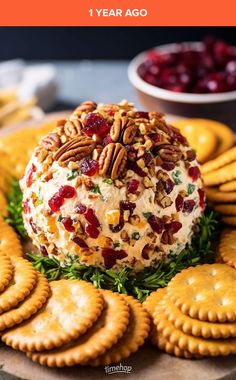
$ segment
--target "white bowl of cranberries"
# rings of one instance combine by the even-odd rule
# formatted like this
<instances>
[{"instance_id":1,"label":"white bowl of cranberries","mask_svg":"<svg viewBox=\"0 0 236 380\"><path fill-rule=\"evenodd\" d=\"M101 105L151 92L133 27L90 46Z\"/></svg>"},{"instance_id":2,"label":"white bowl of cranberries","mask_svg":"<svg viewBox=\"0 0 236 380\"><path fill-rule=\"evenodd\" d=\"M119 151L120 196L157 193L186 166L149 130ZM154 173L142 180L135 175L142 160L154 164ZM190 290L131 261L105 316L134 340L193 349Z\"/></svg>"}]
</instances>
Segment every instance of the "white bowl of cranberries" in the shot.
<instances>
[{"instance_id":1,"label":"white bowl of cranberries","mask_svg":"<svg viewBox=\"0 0 236 380\"><path fill-rule=\"evenodd\" d=\"M200 117L216 119L234 126L236 122L236 115L235 111L236 101L236 48L221 40L211 37L207 37L201 42L188 42L163 45L141 53L132 60L128 69L128 75L131 82L137 92L141 102L147 110L158 110L171 115L191 117Z\"/></svg>"}]
</instances>

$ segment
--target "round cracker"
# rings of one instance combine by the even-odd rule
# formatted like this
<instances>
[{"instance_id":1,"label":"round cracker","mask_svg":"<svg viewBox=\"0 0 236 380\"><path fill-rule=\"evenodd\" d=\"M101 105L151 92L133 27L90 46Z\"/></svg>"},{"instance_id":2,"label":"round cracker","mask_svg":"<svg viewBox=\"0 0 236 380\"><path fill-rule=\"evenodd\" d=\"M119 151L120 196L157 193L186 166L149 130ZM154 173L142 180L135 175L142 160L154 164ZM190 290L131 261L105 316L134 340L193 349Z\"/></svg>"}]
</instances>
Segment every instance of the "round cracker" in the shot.
<instances>
[{"instance_id":1,"label":"round cracker","mask_svg":"<svg viewBox=\"0 0 236 380\"><path fill-rule=\"evenodd\" d=\"M236 226L236 216L222 216L221 219L221 221L225 224L229 226Z\"/></svg>"},{"instance_id":2,"label":"round cracker","mask_svg":"<svg viewBox=\"0 0 236 380\"><path fill-rule=\"evenodd\" d=\"M234 204L217 204L219 205L214 205L214 210L219 213L224 215L235 216L236 216L236 205Z\"/></svg>"},{"instance_id":3,"label":"round cracker","mask_svg":"<svg viewBox=\"0 0 236 380\"><path fill-rule=\"evenodd\" d=\"M49 284L47 280L44 276L37 272L37 284L33 290L25 300L23 300L21 304L17 305L17 307L4 313L0 315L0 331L10 328L16 325L29 318L39 310L40 310L47 300L50 294L50 288ZM0 258L1 260L1 255Z\"/></svg>"},{"instance_id":4,"label":"round cracker","mask_svg":"<svg viewBox=\"0 0 236 380\"><path fill-rule=\"evenodd\" d=\"M205 190L207 199L209 202L218 203L226 203L235 202L236 200L236 192L222 192L217 189L219 188L207 188L206 186Z\"/></svg>"},{"instance_id":5,"label":"round cracker","mask_svg":"<svg viewBox=\"0 0 236 380\"><path fill-rule=\"evenodd\" d=\"M169 321L178 329L179 329L185 333L188 334L206 339L212 338L213 339L218 339L223 338L223 339L231 337L236 337L236 322L226 323L218 323L201 321L192 318L184 314L170 301L168 297L165 297L162 304L163 305L163 309Z\"/></svg>"},{"instance_id":6,"label":"round cracker","mask_svg":"<svg viewBox=\"0 0 236 380\"><path fill-rule=\"evenodd\" d=\"M226 166L226 165L230 164L236 160L236 147L233 147L225 152L214 159L209 161L203 165L202 166L201 168L202 174L206 174L211 173L211 172Z\"/></svg>"},{"instance_id":7,"label":"round cracker","mask_svg":"<svg viewBox=\"0 0 236 380\"><path fill-rule=\"evenodd\" d=\"M191 267L180 272L171 280L167 287L167 294L171 301L180 309L182 313L189 315L190 317L205 321L214 322L234 322L236 319L236 271L227 265L215 263L216 264L206 264L195 267Z\"/></svg>"},{"instance_id":8,"label":"round cracker","mask_svg":"<svg viewBox=\"0 0 236 380\"><path fill-rule=\"evenodd\" d=\"M33 267L31 263L24 259L19 257L12 257L11 260L14 270L14 276L11 282L4 292L0 294L0 314L9 310L16 306L28 296L34 287L36 283L37 279L37 272Z\"/></svg>"},{"instance_id":9,"label":"round cracker","mask_svg":"<svg viewBox=\"0 0 236 380\"><path fill-rule=\"evenodd\" d=\"M227 232L227 234L221 235L219 247L219 255L222 261L227 264L236 269L236 230L232 230Z\"/></svg>"},{"instance_id":10,"label":"round cracker","mask_svg":"<svg viewBox=\"0 0 236 380\"><path fill-rule=\"evenodd\" d=\"M204 175L203 174L203 178L205 186L213 186L221 184L235 179L236 177L236 162L233 162L219 169L213 171Z\"/></svg>"},{"instance_id":11,"label":"round cracker","mask_svg":"<svg viewBox=\"0 0 236 380\"><path fill-rule=\"evenodd\" d=\"M236 191L236 180L235 180L228 182L219 186L219 190L223 192L229 192Z\"/></svg>"},{"instance_id":12,"label":"round cracker","mask_svg":"<svg viewBox=\"0 0 236 380\"><path fill-rule=\"evenodd\" d=\"M101 290L101 294L103 295L105 303L105 307L100 317L87 333L85 334L77 340L72 342L67 345L56 350L38 353L29 353L26 355L36 362L52 367L55 366L57 367L70 366L77 364L85 364L101 355L121 338L127 328L129 321L129 307L122 297L117 293L106 290Z\"/></svg>"},{"instance_id":13,"label":"round cracker","mask_svg":"<svg viewBox=\"0 0 236 380\"><path fill-rule=\"evenodd\" d=\"M14 271L11 261L9 257L3 254L1 255L0 256L0 293L2 293L9 284L13 277Z\"/></svg>"},{"instance_id":14,"label":"round cracker","mask_svg":"<svg viewBox=\"0 0 236 380\"><path fill-rule=\"evenodd\" d=\"M0 217L0 256L2 253L6 254L11 257L15 256L20 257L24 256L23 255L23 249L21 245L20 240L18 236L12 227L10 226Z\"/></svg>"},{"instance_id":15,"label":"round cracker","mask_svg":"<svg viewBox=\"0 0 236 380\"><path fill-rule=\"evenodd\" d=\"M76 339L87 331L98 318L102 311L104 305L102 296L98 290L92 284L85 281L77 280L58 280L50 283L52 294L46 305L40 311L35 317L31 319L3 334L2 339L6 344L22 351L39 351L50 350L54 348L59 347L71 341Z\"/></svg>"},{"instance_id":16,"label":"round cracker","mask_svg":"<svg viewBox=\"0 0 236 380\"><path fill-rule=\"evenodd\" d=\"M196 119L185 119L181 120L174 121L174 126L180 129L181 133L187 138L191 147L196 150L198 160L202 163L209 159L210 156L212 155L216 148L218 143L218 139L213 131L209 129L205 126L204 120Z\"/></svg>"},{"instance_id":17,"label":"round cracker","mask_svg":"<svg viewBox=\"0 0 236 380\"><path fill-rule=\"evenodd\" d=\"M126 295L122 295L122 297L128 305L130 310L130 318L128 327L123 336L119 339L117 343L113 345L110 349L93 361L87 364L94 366L105 365L109 365L112 363L116 363L128 358L131 354L137 351L139 347L143 345L149 333L150 329L150 319L147 311L143 308L142 304L131 296Z\"/></svg>"},{"instance_id":18,"label":"round cracker","mask_svg":"<svg viewBox=\"0 0 236 380\"><path fill-rule=\"evenodd\" d=\"M8 205L7 200L3 192L0 189L0 216L4 217L4 218L8 216L8 211L7 207Z\"/></svg>"},{"instance_id":19,"label":"round cracker","mask_svg":"<svg viewBox=\"0 0 236 380\"><path fill-rule=\"evenodd\" d=\"M158 345L158 339L156 327L153 322L155 309L157 304L163 299L163 297L166 293L166 289L164 288L160 288L150 294L143 303L143 306L145 309L149 314L151 321L151 325L149 337L152 344L157 345Z\"/></svg>"},{"instance_id":20,"label":"round cracker","mask_svg":"<svg viewBox=\"0 0 236 380\"><path fill-rule=\"evenodd\" d=\"M199 337L195 337L185 333L175 327L168 319L163 308L155 316L155 323L157 327L158 332L173 345L177 345L181 350L186 350L193 355L212 356L225 356L236 353L236 338L222 339L215 340L213 339L209 339L207 340Z\"/></svg>"}]
</instances>

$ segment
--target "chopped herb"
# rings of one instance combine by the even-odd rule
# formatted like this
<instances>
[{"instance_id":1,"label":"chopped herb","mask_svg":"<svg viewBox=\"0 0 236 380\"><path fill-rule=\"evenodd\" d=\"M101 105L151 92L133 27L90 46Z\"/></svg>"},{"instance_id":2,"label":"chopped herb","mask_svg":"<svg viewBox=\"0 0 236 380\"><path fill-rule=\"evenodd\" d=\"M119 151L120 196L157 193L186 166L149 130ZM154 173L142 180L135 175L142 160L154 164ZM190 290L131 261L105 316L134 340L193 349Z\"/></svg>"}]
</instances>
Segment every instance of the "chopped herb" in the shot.
<instances>
[{"instance_id":1,"label":"chopped herb","mask_svg":"<svg viewBox=\"0 0 236 380\"><path fill-rule=\"evenodd\" d=\"M72 180L78 176L79 175L79 171L77 169L73 169L69 174L68 172L67 178L68 180Z\"/></svg>"},{"instance_id":2,"label":"chopped herb","mask_svg":"<svg viewBox=\"0 0 236 380\"><path fill-rule=\"evenodd\" d=\"M58 222L61 222L63 219L62 215L59 215L57 219Z\"/></svg>"},{"instance_id":3,"label":"chopped herb","mask_svg":"<svg viewBox=\"0 0 236 380\"><path fill-rule=\"evenodd\" d=\"M180 170L176 170L176 171L172 173L172 177L176 185L178 185L182 183L181 179L179 178L181 173Z\"/></svg>"},{"instance_id":4,"label":"chopped herb","mask_svg":"<svg viewBox=\"0 0 236 380\"><path fill-rule=\"evenodd\" d=\"M104 180L103 178L103 182L107 184L112 185L113 184L113 180L109 178L105 178Z\"/></svg>"},{"instance_id":5,"label":"chopped herb","mask_svg":"<svg viewBox=\"0 0 236 380\"><path fill-rule=\"evenodd\" d=\"M175 274L188 267L193 266L212 261L213 257L212 245L211 243L215 238L217 230L217 221L214 213L208 211L200 220L198 227L198 233L193 237L191 245L189 245L177 255L170 253L168 257L168 262L161 262L157 268L147 268L140 272L136 273L129 268L125 268L117 272L112 270L104 270L100 268L80 264L78 257L73 258L62 267L56 258L41 257L31 253L26 255L37 269L46 275L49 280L59 279L61 277L73 279L80 279L92 282L96 287L108 289L122 293L130 294L142 301L153 291L159 288L167 286L168 283Z\"/></svg>"},{"instance_id":6,"label":"chopped herb","mask_svg":"<svg viewBox=\"0 0 236 380\"><path fill-rule=\"evenodd\" d=\"M120 247L120 243L118 241L113 243L113 248L115 248Z\"/></svg>"},{"instance_id":7,"label":"chopped herb","mask_svg":"<svg viewBox=\"0 0 236 380\"><path fill-rule=\"evenodd\" d=\"M7 196L8 205L7 209L8 209L9 216L5 219L7 223L13 227L23 240L27 235L25 230L23 221L22 216L23 207L22 206L22 193L19 185L19 181L17 179L13 179L11 184L11 188Z\"/></svg>"},{"instance_id":8,"label":"chopped herb","mask_svg":"<svg viewBox=\"0 0 236 380\"><path fill-rule=\"evenodd\" d=\"M191 184L188 184L187 191L190 196L194 191L195 189L195 185Z\"/></svg>"},{"instance_id":9,"label":"chopped herb","mask_svg":"<svg viewBox=\"0 0 236 380\"><path fill-rule=\"evenodd\" d=\"M132 239L137 240L141 239L140 238L140 233L138 232L133 232L132 235Z\"/></svg>"},{"instance_id":10,"label":"chopped herb","mask_svg":"<svg viewBox=\"0 0 236 380\"><path fill-rule=\"evenodd\" d=\"M143 216L147 219L151 216L152 216L152 212L143 212Z\"/></svg>"},{"instance_id":11,"label":"chopped herb","mask_svg":"<svg viewBox=\"0 0 236 380\"><path fill-rule=\"evenodd\" d=\"M35 206L39 206L39 205L43 204L43 200L39 198L38 198L35 203Z\"/></svg>"},{"instance_id":12,"label":"chopped herb","mask_svg":"<svg viewBox=\"0 0 236 380\"><path fill-rule=\"evenodd\" d=\"M97 194L101 194L100 187L97 185L93 186L90 190L90 192Z\"/></svg>"}]
</instances>

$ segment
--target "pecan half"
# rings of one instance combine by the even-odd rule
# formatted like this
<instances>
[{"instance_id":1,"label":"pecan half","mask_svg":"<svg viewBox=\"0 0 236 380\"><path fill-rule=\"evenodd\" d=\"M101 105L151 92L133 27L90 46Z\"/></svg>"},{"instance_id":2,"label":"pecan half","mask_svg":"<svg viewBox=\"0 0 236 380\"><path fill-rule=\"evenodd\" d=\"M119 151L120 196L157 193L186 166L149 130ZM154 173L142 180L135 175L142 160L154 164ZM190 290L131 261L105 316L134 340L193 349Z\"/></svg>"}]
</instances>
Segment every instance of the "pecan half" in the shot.
<instances>
[{"instance_id":1,"label":"pecan half","mask_svg":"<svg viewBox=\"0 0 236 380\"><path fill-rule=\"evenodd\" d=\"M47 150L52 151L57 149L60 148L61 144L60 137L55 133L49 133L46 137L45 136L41 142L41 145Z\"/></svg>"},{"instance_id":2,"label":"pecan half","mask_svg":"<svg viewBox=\"0 0 236 380\"><path fill-rule=\"evenodd\" d=\"M92 138L90 138L86 136L81 135L81 136L76 137L69 141L60 148L54 155L54 160L59 162L60 164L65 165L69 163L71 161L78 161L92 152L95 146L95 143Z\"/></svg>"},{"instance_id":3,"label":"pecan half","mask_svg":"<svg viewBox=\"0 0 236 380\"><path fill-rule=\"evenodd\" d=\"M158 154L163 161L174 162L174 163L180 160L182 156L182 153L180 149L176 146L168 144L164 144L166 145L161 145L159 151L158 149Z\"/></svg>"},{"instance_id":4,"label":"pecan half","mask_svg":"<svg viewBox=\"0 0 236 380\"><path fill-rule=\"evenodd\" d=\"M81 133L82 129L82 124L80 120L75 118L71 119L73 120L69 120L65 123L64 128L64 132L66 136L73 138L77 136L83 134Z\"/></svg>"},{"instance_id":5,"label":"pecan half","mask_svg":"<svg viewBox=\"0 0 236 380\"><path fill-rule=\"evenodd\" d=\"M127 158L127 153L124 147L119 143L109 143L103 150L99 159L99 171L100 175L109 176L114 180L118 178L121 174L126 164Z\"/></svg>"},{"instance_id":6,"label":"pecan half","mask_svg":"<svg viewBox=\"0 0 236 380\"><path fill-rule=\"evenodd\" d=\"M164 231L161 238L161 242L164 244L173 245L175 241L173 234L169 231Z\"/></svg>"},{"instance_id":7,"label":"pecan half","mask_svg":"<svg viewBox=\"0 0 236 380\"><path fill-rule=\"evenodd\" d=\"M125 116L122 117L117 119L116 119L111 127L110 132L111 139L115 142L119 141L120 142L126 145L131 143L133 140L136 134L137 128L135 125L133 120L129 119Z\"/></svg>"},{"instance_id":8,"label":"pecan half","mask_svg":"<svg viewBox=\"0 0 236 380\"><path fill-rule=\"evenodd\" d=\"M97 104L93 101L88 100L83 102L75 109L74 114L77 113L87 112L91 112L95 110L97 108Z\"/></svg>"}]
</instances>

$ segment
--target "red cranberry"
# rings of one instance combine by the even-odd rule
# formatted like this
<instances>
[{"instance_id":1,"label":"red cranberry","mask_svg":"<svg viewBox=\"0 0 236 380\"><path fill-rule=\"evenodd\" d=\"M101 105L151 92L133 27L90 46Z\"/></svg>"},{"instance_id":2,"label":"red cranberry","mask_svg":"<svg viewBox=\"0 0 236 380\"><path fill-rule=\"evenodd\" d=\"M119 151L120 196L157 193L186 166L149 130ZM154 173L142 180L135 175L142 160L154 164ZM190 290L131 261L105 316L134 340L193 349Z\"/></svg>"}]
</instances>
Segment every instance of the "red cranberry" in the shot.
<instances>
[{"instance_id":1,"label":"red cranberry","mask_svg":"<svg viewBox=\"0 0 236 380\"><path fill-rule=\"evenodd\" d=\"M138 180L134 179L133 179L129 181L128 180L127 186L128 192L132 193L136 193L137 190L139 186L140 182Z\"/></svg>"},{"instance_id":2,"label":"red cranberry","mask_svg":"<svg viewBox=\"0 0 236 380\"><path fill-rule=\"evenodd\" d=\"M132 145L126 145L125 148L126 148L128 160L133 161L137 160L136 159L137 152L136 151L133 147Z\"/></svg>"},{"instance_id":3,"label":"red cranberry","mask_svg":"<svg viewBox=\"0 0 236 380\"><path fill-rule=\"evenodd\" d=\"M165 180L167 181L163 181L164 187L166 194L170 194L172 191L175 185L173 181L170 179Z\"/></svg>"},{"instance_id":4,"label":"red cranberry","mask_svg":"<svg viewBox=\"0 0 236 380\"><path fill-rule=\"evenodd\" d=\"M136 208L136 204L132 202L128 201L121 201L120 204L121 209L124 210L129 210L131 214L132 214L135 208Z\"/></svg>"},{"instance_id":5,"label":"red cranberry","mask_svg":"<svg viewBox=\"0 0 236 380\"><path fill-rule=\"evenodd\" d=\"M193 200L186 200L185 202L184 200L183 211L185 213L190 213L192 212L195 205L195 201Z\"/></svg>"},{"instance_id":6,"label":"red cranberry","mask_svg":"<svg viewBox=\"0 0 236 380\"><path fill-rule=\"evenodd\" d=\"M26 214L31 212L30 206L29 205L28 200L24 201L23 202L23 212Z\"/></svg>"},{"instance_id":7,"label":"red cranberry","mask_svg":"<svg viewBox=\"0 0 236 380\"><path fill-rule=\"evenodd\" d=\"M141 177L145 177L146 175L146 173L135 163L137 162L129 161L128 160L127 167L128 169L132 170L138 175Z\"/></svg>"},{"instance_id":8,"label":"red cranberry","mask_svg":"<svg viewBox=\"0 0 236 380\"><path fill-rule=\"evenodd\" d=\"M83 132L89 136L93 136L93 134L97 134L99 137L103 138L109 133L111 125L109 122L100 115L96 113L89 113L86 118L84 125Z\"/></svg>"},{"instance_id":9,"label":"red cranberry","mask_svg":"<svg viewBox=\"0 0 236 380\"><path fill-rule=\"evenodd\" d=\"M150 137L154 144L161 142L161 135L158 133L154 133L156 134L152 134Z\"/></svg>"},{"instance_id":10,"label":"red cranberry","mask_svg":"<svg viewBox=\"0 0 236 380\"><path fill-rule=\"evenodd\" d=\"M120 260L128 256L126 252L123 250L115 250L111 248L103 248L102 251L102 255L104 260L104 264L107 270L108 269L112 268L116 263L116 260Z\"/></svg>"},{"instance_id":11,"label":"red cranberry","mask_svg":"<svg viewBox=\"0 0 236 380\"><path fill-rule=\"evenodd\" d=\"M33 218L31 217L29 220L29 222L34 233L37 234L38 231L37 228L36 224L33 222Z\"/></svg>"},{"instance_id":12,"label":"red cranberry","mask_svg":"<svg viewBox=\"0 0 236 380\"><path fill-rule=\"evenodd\" d=\"M66 217L62 219L62 223L65 228L68 232L73 232L75 231L75 227L73 225L73 221L70 217Z\"/></svg>"},{"instance_id":13,"label":"red cranberry","mask_svg":"<svg viewBox=\"0 0 236 380\"><path fill-rule=\"evenodd\" d=\"M55 212L59 211L61 206L62 206L64 202L64 198L59 195L59 193L55 193L52 198L48 201L48 204L52 211Z\"/></svg>"},{"instance_id":14,"label":"red cranberry","mask_svg":"<svg viewBox=\"0 0 236 380\"><path fill-rule=\"evenodd\" d=\"M164 170L168 171L172 171L175 167L175 164L171 162L166 162L168 161L164 162L163 163L161 166Z\"/></svg>"},{"instance_id":15,"label":"red cranberry","mask_svg":"<svg viewBox=\"0 0 236 380\"><path fill-rule=\"evenodd\" d=\"M64 198L73 198L76 194L76 189L74 187L67 185L63 186L59 189L59 195Z\"/></svg>"},{"instance_id":16,"label":"red cranberry","mask_svg":"<svg viewBox=\"0 0 236 380\"><path fill-rule=\"evenodd\" d=\"M188 173L190 177L191 177L193 181L197 181L200 176L200 170L198 166L193 166L195 167L191 167L188 169Z\"/></svg>"},{"instance_id":17,"label":"red cranberry","mask_svg":"<svg viewBox=\"0 0 236 380\"><path fill-rule=\"evenodd\" d=\"M149 115L148 112L139 111L135 113L135 118L142 118L149 119Z\"/></svg>"},{"instance_id":18,"label":"red cranberry","mask_svg":"<svg viewBox=\"0 0 236 380\"><path fill-rule=\"evenodd\" d=\"M81 238L77 236L73 238L72 241L80 247L83 248L87 248L88 246L85 241Z\"/></svg>"},{"instance_id":19,"label":"red cranberry","mask_svg":"<svg viewBox=\"0 0 236 380\"><path fill-rule=\"evenodd\" d=\"M143 156L142 158L144 159L145 163L146 166L148 167L151 162L153 157L151 153L150 152L146 152Z\"/></svg>"},{"instance_id":20,"label":"red cranberry","mask_svg":"<svg viewBox=\"0 0 236 380\"><path fill-rule=\"evenodd\" d=\"M99 235L100 232L99 232L98 228L93 225L89 224L86 224L85 227L85 231L87 235L91 238L96 239Z\"/></svg>"},{"instance_id":21,"label":"red cranberry","mask_svg":"<svg viewBox=\"0 0 236 380\"><path fill-rule=\"evenodd\" d=\"M40 245L40 250L43 256L48 256L48 252L45 246L44 245Z\"/></svg>"},{"instance_id":22,"label":"red cranberry","mask_svg":"<svg viewBox=\"0 0 236 380\"><path fill-rule=\"evenodd\" d=\"M95 160L91 158L87 158L83 160L81 164L81 170L82 174L89 176L94 176L98 172L99 166L98 161Z\"/></svg>"},{"instance_id":23,"label":"red cranberry","mask_svg":"<svg viewBox=\"0 0 236 380\"><path fill-rule=\"evenodd\" d=\"M103 146L109 145L108 144L113 142L113 141L110 135L109 135L105 136L105 138L103 140Z\"/></svg>"},{"instance_id":24,"label":"red cranberry","mask_svg":"<svg viewBox=\"0 0 236 380\"><path fill-rule=\"evenodd\" d=\"M165 229L173 234L177 233L182 227L182 223L181 223L177 221L172 221L174 222L171 222L167 224L165 224Z\"/></svg>"},{"instance_id":25,"label":"red cranberry","mask_svg":"<svg viewBox=\"0 0 236 380\"><path fill-rule=\"evenodd\" d=\"M89 208L85 211L84 215L86 219L91 225L95 227L99 227L100 225L100 224L93 210L94 209Z\"/></svg>"},{"instance_id":26,"label":"red cranberry","mask_svg":"<svg viewBox=\"0 0 236 380\"><path fill-rule=\"evenodd\" d=\"M35 165L33 164L32 164L29 170L26 175L26 183L27 187L30 187L32 185L33 181L33 175L36 171L37 169Z\"/></svg>"},{"instance_id":27,"label":"red cranberry","mask_svg":"<svg viewBox=\"0 0 236 380\"><path fill-rule=\"evenodd\" d=\"M184 201L183 197L179 194L176 199L175 201L176 211L178 212L182 210Z\"/></svg>"},{"instance_id":28,"label":"red cranberry","mask_svg":"<svg viewBox=\"0 0 236 380\"><path fill-rule=\"evenodd\" d=\"M78 204L75 208L75 212L79 214L84 214L86 212L87 208L86 206L80 203L81 204Z\"/></svg>"},{"instance_id":29,"label":"red cranberry","mask_svg":"<svg viewBox=\"0 0 236 380\"><path fill-rule=\"evenodd\" d=\"M164 227L164 223L163 223L162 219L154 215L152 215L148 218L148 222L153 230L153 231L158 233L159 234L163 231Z\"/></svg>"},{"instance_id":30,"label":"red cranberry","mask_svg":"<svg viewBox=\"0 0 236 380\"><path fill-rule=\"evenodd\" d=\"M202 208L206 207L205 206L205 193L203 188L199 189L198 188L199 200L199 206Z\"/></svg>"}]
</instances>

